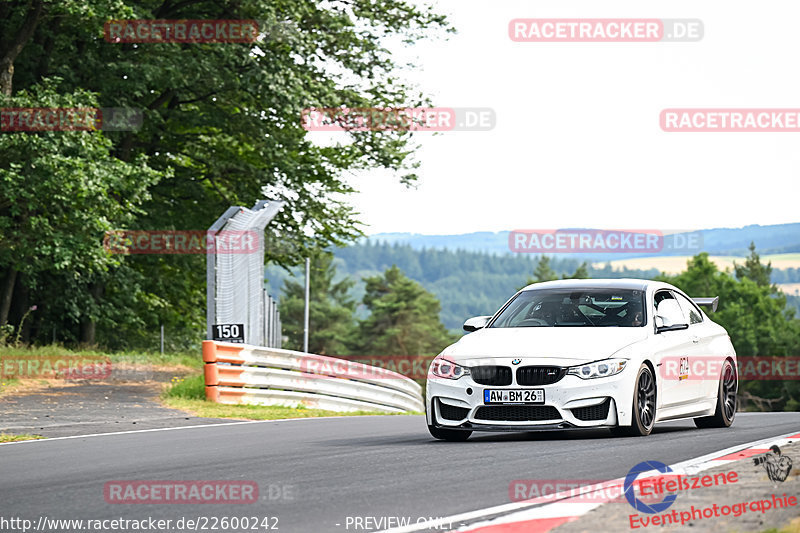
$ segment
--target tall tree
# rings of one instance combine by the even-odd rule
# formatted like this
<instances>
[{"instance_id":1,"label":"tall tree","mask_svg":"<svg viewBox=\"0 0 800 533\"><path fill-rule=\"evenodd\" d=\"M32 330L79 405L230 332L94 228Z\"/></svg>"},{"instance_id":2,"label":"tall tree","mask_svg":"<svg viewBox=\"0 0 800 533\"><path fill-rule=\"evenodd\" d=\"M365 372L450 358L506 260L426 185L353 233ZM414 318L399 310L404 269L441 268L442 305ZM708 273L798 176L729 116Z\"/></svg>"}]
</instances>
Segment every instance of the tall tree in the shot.
<instances>
[{"instance_id":1,"label":"tall tree","mask_svg":"<svg viewBox=\"0 0 800 533\"><path fill-rule=\"evenodd\" d=\"M382 275L366 278L366 292L362 301L371 314L359 323L359 353L370 355L435 355L457 338L448 332L440 321L439 314L441 308L439 300L416 282L409 279L395 266L391 266Z\"/></svg>"},{"instance_id":2,"label":"tall tree","mask_svg":"<svg viewBox=\"0 0 800 533\"><path fill-rule=\"evenodd\" d=\"M589 273L588 264L587 262L583 262L575 271L571 276L563 275L561 279L587 279L591 277Z\"/></svg>"},{"instance_id":3,"label":"tall tree","mask_svg":"<svg viewBox=\"0 0 800 533\"><path fill-rule=\"evenodd\" d=\"M739 265L734 262L734 268L736 276L740 280L746 278L750 279L759 286L770 286L771 282L771 275L772 271L771 262L766 265L761 264L759 255L756 251L755 243L752 241L749 247L750 255L745 261L744 265Z\"/></svg>"},{"instance_id":4,"label":"tall tree","mask_svg":"<svg viewBox=\"0 0 800 533\"><path fill-rule=\"evenodd\" d=\"M350 353L349 347L355 327L354 313L356 305L349 295L355 282L349 277L338 280L332 252L316 253L311 260L310 277L309 347L310 353L334 355L346 355ZM302 350L303 346L305 297L305 280L286 279L279 304L283 333L289 341L283 346L289 349Z\"/></svg>"},{"instance_id":5,"label":"tall tree","mask_svg":"<svg viewBox=\"0 0 800 533\"><path fill-rule=\"evenodd\" d=\"M555 271L550 267L550 258L543 254L539 259L534 271L534 275L533 280L528 283L535 283L556 280L558 277Z\"/></svg>"},{"instance_id":6,"label":"tall tree","mask_svg":"<svg viewBox=\"0 0 800 533\"><path fill-rule=\"evenodd\" d=\"M550 258L545 255L540 256L534 271L534 277L529 279L523 287L528 285L548 281L558 280L558 275L550 265ZM572 275L563 274L561 279L587 279L591 277L587 262L582 262L576 269Z\"/></svg>"}]
</instances>

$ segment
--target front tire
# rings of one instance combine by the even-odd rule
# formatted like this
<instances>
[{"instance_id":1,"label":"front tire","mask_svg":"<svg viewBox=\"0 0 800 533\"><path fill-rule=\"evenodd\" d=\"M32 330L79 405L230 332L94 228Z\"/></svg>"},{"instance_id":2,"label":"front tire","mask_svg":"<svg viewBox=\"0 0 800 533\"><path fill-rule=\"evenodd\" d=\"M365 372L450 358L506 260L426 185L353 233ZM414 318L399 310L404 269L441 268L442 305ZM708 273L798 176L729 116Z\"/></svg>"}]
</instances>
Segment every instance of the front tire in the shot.
<instances>
[{"instance_id":1,"label":"front tire","mask_svg":"<svg viewBox=\"0 0 800 533\"><path fill-rule=\"evenodd\" d=\"M694 418L695 426L702 429L709 428L723 428L730 427L734 420L738 403L737 393L738 391L738 382L736 374L732 364L730 360L726 360L719 379L716 407L714 415L706 417Z\"/></svg>"},{"instance_id":2,"label":"front tire","mask_svg":"<svg viewBox=\"0 0 800 533\"><path fill-rule=\"evenodd\" d=\"M649 366L644 363L640 366L636 379L632 403L632 424L629 426L620 426L611 429L612 434L616 436L646 436L650 434L653 428L656 414L656 387L655 380Z\"/></svg>"}]
</instances>

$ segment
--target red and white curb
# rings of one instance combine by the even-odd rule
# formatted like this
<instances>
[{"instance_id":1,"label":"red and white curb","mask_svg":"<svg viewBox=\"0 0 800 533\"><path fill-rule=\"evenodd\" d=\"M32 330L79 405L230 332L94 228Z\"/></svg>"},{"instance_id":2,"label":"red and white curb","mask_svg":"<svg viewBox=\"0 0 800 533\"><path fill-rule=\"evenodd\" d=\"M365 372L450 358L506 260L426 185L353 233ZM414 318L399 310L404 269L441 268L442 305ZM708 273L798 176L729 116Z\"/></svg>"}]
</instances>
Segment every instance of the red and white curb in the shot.
<instances>
[{"instance_id":1,"label":"red and white curb","mask_svg":"<svg viewBox=\"0 0 800 533\"><path fill-rule=\"evenodd\" d=\"M428 530L444 531L458 524L473 522L468 525L451 531L477 533L545 533L562 524L573 521L592 510L612 500L615 495L622 494L625 478L620 478L579 488L577 494L573 491L567 491L532 499L502 505L385 530L379 533L409 533ZM791 433L781 436L773 437L735 446L709 454L671 465L672 475L693 475L708 469L766 453L772 445L782 446L800 440L800 433ZM657 472L640 475L638 479L662 475Z\"/></svg>"}]
</instances>

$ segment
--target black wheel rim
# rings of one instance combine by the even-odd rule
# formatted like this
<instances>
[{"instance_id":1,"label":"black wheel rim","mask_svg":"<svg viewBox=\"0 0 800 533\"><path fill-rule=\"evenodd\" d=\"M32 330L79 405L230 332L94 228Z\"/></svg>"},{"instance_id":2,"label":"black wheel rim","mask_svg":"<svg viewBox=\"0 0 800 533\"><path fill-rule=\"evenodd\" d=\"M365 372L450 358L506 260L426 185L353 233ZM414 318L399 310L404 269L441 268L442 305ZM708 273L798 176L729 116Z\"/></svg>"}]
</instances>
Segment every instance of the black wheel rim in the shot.
<instances>
[{"instance_id":1,"label":"black wheel rim","mask_svg":"<svg viewBox=\"0 0 800 533\"><path fill-rule=\"evenodd\" d=\"M653 425L655 411L655 384L649 369L646 369L640 374L637 386L637 393L638 414L640 422L647 430Z\"/></svg>"},{"instance_id":2,"label":"black wheel rim","mask_svg":"<svg viewBox=\"0 0 800 533\"><path fill-rule=\"evenodd\" d=\"M722 390L723 408L725 417L729 421L733 419L735 415L736 406L737 384L736 376L730 363L727 363L723 371Z\"/></svg>"}]
</instances>

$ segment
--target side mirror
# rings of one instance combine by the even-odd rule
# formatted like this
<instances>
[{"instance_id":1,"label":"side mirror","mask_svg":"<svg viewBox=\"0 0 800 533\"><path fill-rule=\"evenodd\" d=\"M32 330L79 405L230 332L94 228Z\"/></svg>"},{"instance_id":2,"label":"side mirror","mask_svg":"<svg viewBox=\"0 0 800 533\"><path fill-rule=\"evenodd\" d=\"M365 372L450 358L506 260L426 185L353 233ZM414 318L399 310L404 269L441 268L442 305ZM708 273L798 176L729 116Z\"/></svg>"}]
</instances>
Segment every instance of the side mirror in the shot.
<instances>
[{"instance_id":1,"label":"side mirror","mask_svg":"<svg viewBox=\"0 0 800 533\"><path fill-rule=\"evenodd\" d=\"M478 316L466 320L463 326L463 330L467 332L472 332L476 331L485 327L488 322L491 318L491 316Z\"/></svg>"},{"instance_id":2,"label":"side mirror","mask_svg":"<svg viewBox=\"0 0 800 533\"><path fill-rule=\"evenodd\" d=\"M685 323L672 323L670 319L663 316L659 315L655 317L656 332L661 333L666 331L670 331L688 329L689 325Z\"/></svg>"}]
</instances>

